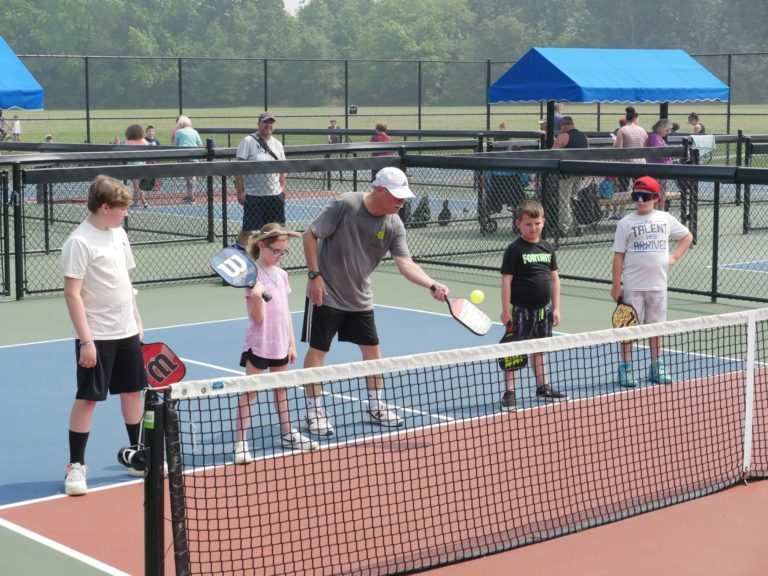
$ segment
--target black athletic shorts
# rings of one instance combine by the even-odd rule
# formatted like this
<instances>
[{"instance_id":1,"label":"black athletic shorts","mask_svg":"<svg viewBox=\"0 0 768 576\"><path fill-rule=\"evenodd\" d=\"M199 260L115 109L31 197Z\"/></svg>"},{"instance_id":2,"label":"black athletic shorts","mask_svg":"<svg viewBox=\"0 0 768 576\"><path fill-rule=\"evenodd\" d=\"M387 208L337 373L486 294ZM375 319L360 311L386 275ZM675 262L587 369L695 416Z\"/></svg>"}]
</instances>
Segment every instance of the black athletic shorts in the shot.
<instances>
[{"instance_id":1,"label":"black athletic shorts","mask_svg":"<svg viewBox=\"0 0 768 576\"><path fill-rule=\"evenodd\" d=\"M112 395L140 391L148 386L139 336L135 335L127 338L115 340L96 340L95 344L97 351L97 365L92 368L85 368L79 365L80 351L80 340L75 340L75 347L77 367L77 391L76 398L81 400L98 401L106 400L109 391Z\"/></svg>"},{"instance_id":2,"label":"black athletic shorts","mask_svg":"<svg viewBox=\"0 0 768 576\"><path fill-rule=\"evenodd\" d=\"M357 311L345 311L325 305L315 307L307 297L305 304L305 309L301 339L302 342L308 342L311 348L325 352L329 351L334 336L338 334L338 340L366 346L377 346L379 342L373 310Z\"/></svg>"},{"instance_id":3,"label":"black athletic shorts","mask_svg":"<svg viewBox=\"0 0 768 576\"><path fill-rule=\"evenodd\" d=\"M268 359L255 355L250 349L241 353L240 367L246 367L247 360L257 369L265 370L271 367L280 367L288 364L288 358L287 356L281 359Z\"/></svg>"},{"instance_id":4,"label":"black athletic shorts","mask_svg":"<svg viewBox=\"0 0 768 576\"><path fill-rule=\"evenodd\" d=\"M285 224L285 197L283 193L278 195L263 196L246 195L245 201L243 207L243 217L242 230L253 231L259 230L266 224L275 222L281 224Z\"/></svg>"},{"instance_id":5,"label":"black athletic shorts","mask_svg":"<svg viewBox=\"0 0 768 576\"><path fill-rule=\"evenodd\" d=\"M548 337L552 336L554 320L553 315L553 306L550 304L543 308L529 308L513 305L511 306L514 338L516 340L528 340Z\"/></svg>"}]
</instances>

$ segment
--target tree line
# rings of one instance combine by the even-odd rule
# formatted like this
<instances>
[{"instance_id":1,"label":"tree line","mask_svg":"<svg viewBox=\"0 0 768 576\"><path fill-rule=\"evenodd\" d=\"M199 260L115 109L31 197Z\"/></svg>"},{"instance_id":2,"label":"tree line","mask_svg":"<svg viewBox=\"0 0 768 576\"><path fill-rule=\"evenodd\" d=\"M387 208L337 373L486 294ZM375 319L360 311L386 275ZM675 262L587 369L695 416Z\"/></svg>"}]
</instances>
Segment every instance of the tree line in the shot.
<instances>
[{"instance_id":1,"label":"tree line","mask_svg":"<svg viewBox=\"0 0 768 576\"><path fill-rule=\"evenodd\" d=\"M30 55L132 56L143 60L92 59L89 63L90 91L95 107L173 107L177 102L178 71L176 61L145 58L201 58L184 61L182 72L187 106L230 106L259 104L264 99L264 77L269 77L269 98L286 105L323 105L343 103L345 74L349 75L350 98L384 106L413 101L419 79L414 61L424 61L421 72L422 96L426 105L481 104L482 90L467 90L468 86L485 86L485 60L497 62L493 70L497 77L532 46L638 48L681 48L692 54L740 53L765 50L763 29L768 4L762 0L741 2L738 10L723 0L643 0L418 0L305 0L294 16L285 11L282 0L5 0L2 10L3 36L46 88L47 107L82 104L83 62L81 58L38 58ZM345 59L368 61L353 62L344 70ZM273 59L264 70L263 58Z\"/></svg>"}]
</instances>

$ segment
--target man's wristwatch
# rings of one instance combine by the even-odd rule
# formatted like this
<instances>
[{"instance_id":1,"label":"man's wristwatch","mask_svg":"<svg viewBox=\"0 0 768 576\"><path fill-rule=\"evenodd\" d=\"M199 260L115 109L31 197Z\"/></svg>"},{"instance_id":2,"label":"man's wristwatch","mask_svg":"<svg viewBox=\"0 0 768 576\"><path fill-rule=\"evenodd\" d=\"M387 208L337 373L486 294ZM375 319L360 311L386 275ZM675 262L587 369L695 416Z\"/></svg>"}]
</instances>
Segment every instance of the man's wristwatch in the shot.
<instances>
[{"instance_id":1,"label":"man's wristwatch","mask_svg":"<svg viewBox=\"0 0 768 576\"><path fill-rule=\"evenodd\" d=\"M319 271L311 271L311 269L308 273L308 276L310 280L312 280L318 277L321 277L322 275L323 274Z\"/></svg>"}]
</instances>

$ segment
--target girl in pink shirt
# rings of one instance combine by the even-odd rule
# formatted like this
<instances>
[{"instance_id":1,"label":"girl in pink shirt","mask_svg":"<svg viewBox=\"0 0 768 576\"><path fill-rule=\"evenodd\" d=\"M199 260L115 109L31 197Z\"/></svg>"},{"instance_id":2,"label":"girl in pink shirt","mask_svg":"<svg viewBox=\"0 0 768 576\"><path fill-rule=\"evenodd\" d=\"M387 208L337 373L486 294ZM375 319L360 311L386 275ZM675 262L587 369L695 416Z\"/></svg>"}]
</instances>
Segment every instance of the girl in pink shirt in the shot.
<instances>
[{"instance_id":1,"label":"girl in pink shirt","mask_svg":"<svg viewBox=\"0 0 768 576\"><path fill-rule=\"evenodd\" d=\"M258 268L258 280L254 286L245 290L246 306L249 320L243 344L240 365L246 368L246 375L260 374L267 370L274 372L285 371L296 359L296 347L288 299L291 291L287 273L278 265L282 257L288 253L288 237L299 237L300 233L284 230L280 224L270 223L251 235L247 244L247 252ZM284 448L305 451L317 449L318 445L291 427L286 388L274 389L274 397L279 418L281 431L281 444ZM253 461L244 432L250 427L251 415L251 404L255 401L257 392L249 392L240 397L235 431L234 464L247 464ZM266 291L272 296L268 303L262 296Z\"/></svg>"}]
</instances>

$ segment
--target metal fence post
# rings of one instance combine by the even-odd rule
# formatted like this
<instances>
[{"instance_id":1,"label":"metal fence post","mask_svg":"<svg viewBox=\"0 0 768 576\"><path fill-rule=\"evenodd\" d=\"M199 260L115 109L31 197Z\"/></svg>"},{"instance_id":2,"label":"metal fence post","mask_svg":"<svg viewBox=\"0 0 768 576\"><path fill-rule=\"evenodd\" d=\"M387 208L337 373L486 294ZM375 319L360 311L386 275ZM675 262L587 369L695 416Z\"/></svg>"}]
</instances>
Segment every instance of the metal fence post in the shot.
<instances>
[{"instance_id":1,"label":"metal fence post","mask_svg":"<svg viewBox=\"0 0 768 576\"><path fill-rule=\"evenodd\" d=\"M178 58L177 63L178 94L178 108L179 116L183 115L183 89L182 66L182 58Z\"/></svg>"},{"instance_id":2,"label":"metal fence post","mask_svg":"<svg viewBox=\"0 0 768 576\"><path fill-rule=\"evenodd\" d=\"M213 242L215 238L214 221L214 194L213 175L206 176L207 198L208 234L207 238L209 242ZM211 138L206 139L207 162L213 162L214 158L214 149L216 145L215 139Z\"/></svg>"},{"instance_id":3,"label":"metal fence post","mask_svg":"<svg viewBox=\"0 0 768 576\"><path fill-rule=\"evenodd\" d=\"M91 143L91 120L89 76L89 60L88 56L84 56L84 70L85 92L86 121L86 142Z\"/></svg>"},{"instance_id":4,"label":"metal fence post","mask_svg":"<svg viewBox=\"0 0 768 576\"><path fill-rule=\"evenodd\" d=\"M24 284L25 276L24 261L25 257L23 227L23 192L21 184L21 175L22 165L19 163L14 163L12 167L12 188L10 204L13 206L14 214L13 218L14 226L15 283L16 299L21 300L24 294Z\"/></svg>"}]
</instances>

